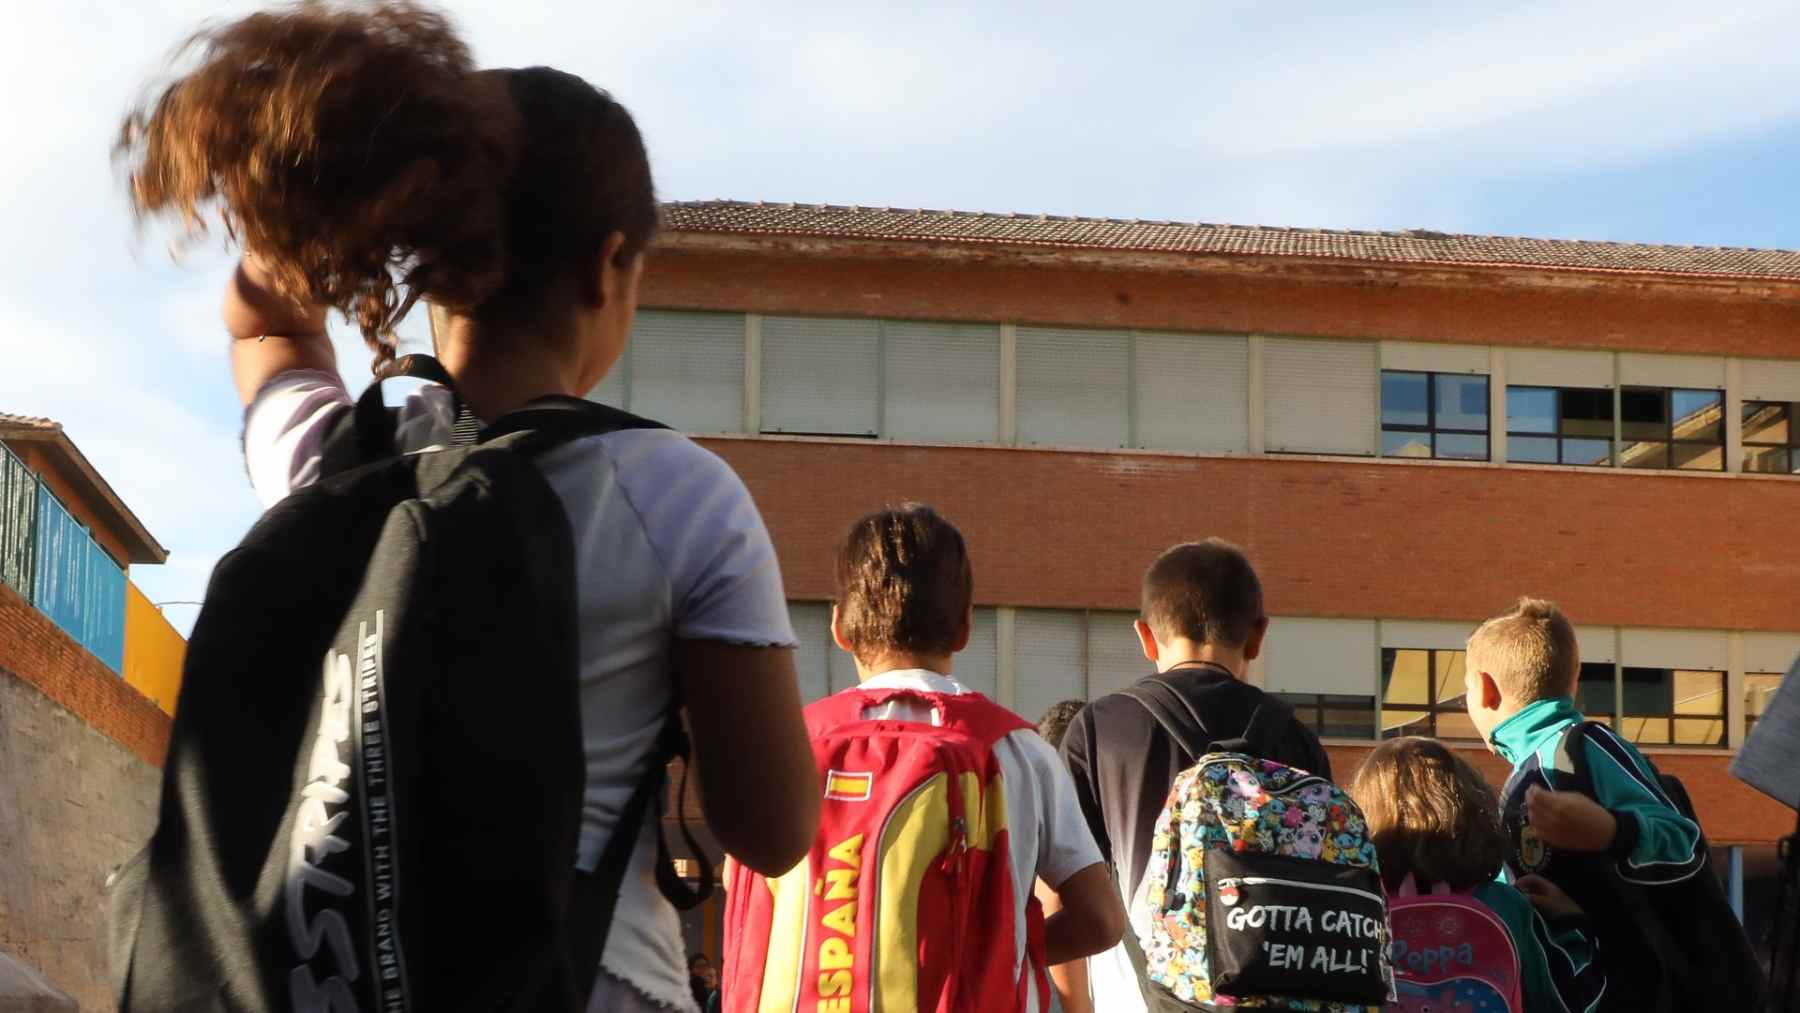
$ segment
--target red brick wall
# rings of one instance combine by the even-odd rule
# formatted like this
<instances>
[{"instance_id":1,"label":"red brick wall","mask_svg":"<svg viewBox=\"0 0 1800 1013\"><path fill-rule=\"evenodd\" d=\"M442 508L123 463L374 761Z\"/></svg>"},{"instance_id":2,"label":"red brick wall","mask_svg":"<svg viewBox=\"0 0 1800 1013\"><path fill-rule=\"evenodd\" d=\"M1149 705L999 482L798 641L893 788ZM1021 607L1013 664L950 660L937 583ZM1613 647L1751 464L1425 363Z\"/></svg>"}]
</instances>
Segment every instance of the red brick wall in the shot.
<instances>
[{"instance_id":1,"label":"red brick wall","mask_svg":"<svg viewBox=\"0 0 1800 1013\"><path fill-rule=\"evenodd\" d=\"M1263 259L1184 258L1181 268L1110 269L1053 262L1029 263L1000 251L961 253L954 259L931 258L916 244L861 244L859 258L804 256L793 241L769 240L761 253L666 249L656 252L645 273L642 301L645 306L720 310L1260 333L1773 357L1800 355L1800 302L1791 289L1584 274L1342 265Z\"/></svg>"},{"instance_id":2,"label":"red brick wall","mask_svg":"<svg viewBox=\"0 0 1800 1013\"><path fill-rule=\"evenodd\" d=\"M166 753L171 721L165 714L5 584L0 584L0 669L12 674L149 764L160 766Z\"/></svg>"},{"instance_id":3,"label":"red brick wall","mask_svg":"<svg viewBox=\"0 0 1800 1013\"><path fill-rule=\"evenodd\" d=\"M775 539L789 590L798 598L828 597L835 541L860 513L908 498L932 502L968 535L981 603L1039 607L1134 608L1142 569L1169 544L1215 534L1243 544L1259 568L1271 611L1278 615L1473 620L1492 614L1523 592L1554 596L1580 624L1780 631L1795 629L1793 603L1800 600L1800 557L1790 551L1792 520L1800 495L1791 479L1283 457L1214 458L981 447L926 447L855 441L714 438L705 441L745 478Z\"/></svg>"},{"instance_id":4,"label":"red brick wall","mask_svg":"<svg viewBox=\"0 0 1800 1013\"><path fill-rule=\"evenodd\" d=\"M1794 813L1730 776L1727 757L1713 753L1684 753L1673 749L1648 753L1660 771L1679 777L1691 796L1704 830L1712 844L1772 844L1793 831ZM1336 781L1345 784L1373 746L1333 743L1328 746ZM1497 788L1502 786L1511 768L1502 758L1478 746L1458 748Z\"/></svg>"}]
</instances>

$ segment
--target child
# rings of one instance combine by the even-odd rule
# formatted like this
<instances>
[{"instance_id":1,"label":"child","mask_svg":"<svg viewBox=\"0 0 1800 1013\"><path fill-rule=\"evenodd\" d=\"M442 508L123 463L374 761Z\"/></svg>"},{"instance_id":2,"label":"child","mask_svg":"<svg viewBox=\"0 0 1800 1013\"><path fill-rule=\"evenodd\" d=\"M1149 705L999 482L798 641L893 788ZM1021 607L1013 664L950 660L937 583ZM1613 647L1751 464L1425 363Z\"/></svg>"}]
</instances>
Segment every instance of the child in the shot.
<instances>
[{"instance_id":1,"label":"child","mask_svg":"<svg viewBox=\"0 0 1800 1013\"><path fill-rule=\"evenodd\" d=\"M1491 748L1515 766L1502 794L1504 825L1510 842L1505 864L1513 880L1534 873L1566 890L1590 917L1609 982L1606 1009L1761 1009L1761 975L1737 922L1726 910L1699 825L1680 811L1662 785L1657 770L1634 747L1604 724L1587 724L1565 743L1565 734L1585 721L1572 699L1580 664L1573 626L1554 603L1527 597L1477 629L1467 642L1466 705L1472 721ZM1670 942L1697 928L1695 939Z\"/></svg>"},{"instance_id":2,"label":"child","mask_svg":"<svg viewBox=\"0 0 1800 1013\"><path fill-rule=\"evenodd\" d=\"M245 407L244 449L254 490L270 505L318 479L325 438L353 407L325 326L332 310L357 324L381 368L395 359L394 326L420 298L433 304L435 350L476 422L493 422L534 401L585 396L618 361L631 328L640 275L659 219L646 147L624 106L580 78L549 68L479 70L445 16L419 5L393 1L351 5L299 4L208 27L193 39L186 73L126 119L118 152L130 171L134 211L198 224L216 209L246 251L223 299L235 385ZM746 865L779 873L804 852L816 821L820 793L804 733L783 584L769 536L741 480L716 456L668 429L634 429L571 441L537 461L574 533L581 715L586 758L586 795L576 865L591 870L608 844L671 706L683 701L708 822L721 846ZM590 1009L693 1009L677 913L653 884L654 828L629 826L637 850L616 907ZM398 449L409 453L452 443L452 392L429 384L399 409Z\"/></svg>"},{"instance_id":3,"label":"child","mask_svg":"<svg viewBox=\"0 0 1800 1013\"><path fill-rule=\"evenodd\" d=\"M759 882L734 874L726 925L733 936L725 977L726 1009L850 1009L848 996L875 977L882 999L910 1009L1042 1010L1049 998L1041 983L1044 968L1112 947L1124 929L1124 913L1056 753L1028 724L953 678L954 655L966 646L971 632L972 571L961 533L927 505L909 504L865 516L852 525L838 552L832 637L853 658L862 683L806 708L817 763L825 774L827 805L811 857L778 879ZM1036 929L1033 884L1040 879L1052 887L1062 906ZM813 897L820 912L803 920L780 907L790 891ZM897 825L941 826L945 815L954 829L943 839L889 830ZM940 812L943 784L960 784L960 814ZM874 866L884 873L871 881L858 870ZM820 972L803 973L816 952ZM873 938L861 925L876 919Z\"/></svg>"},{"instance_id":4,"label":"child","mask_svg":"<svg viewBox=\"0 0 1800 1013\"><path fill-rule=\"evenodd\" d=\"M1436 884L1470 895L1501 918L1519 958L1519 977L1526 1010L1584 1012L1596 1008L1606 986L1582 913L1558 888L1539 877L1526 877L1517 888L1494 880L1501 870L1506 844L1494 791L1468 761L1435 739L1411 737L1386 741L1371 753L1353 776L1348 790L1362 810L1379 853L1383 881L1392 897L1410 875L1422 894ZM1555 913L1548 923L1532 905Z\"/></svg>"},{"instance_id":5,"label":"child","mask_svg":"<svg viewBox=\"0 0 1800 1013\"><path fill-rule=\"evenodd\" d=\"M1259 577L1241 548L1220 539L1211 538L1168 548L1148 567L1142 582L1140 617L1133 626L1144 660L1141 685L1152 680L1180 699L1178 705L1193 718L1190 739L1223 739L1247 732L1252 716L1263 706L1285 712L1264 741L1252 743L1262 757L1330 779L1330 758L1313 731L1284 704L1249 682L1249 665L1262 651L1270 627ZM1140 898L1154 827L1177 776L1198 760L1139 700L1124 692L1094 699L1069 725L1060 751L1074 778L1076 793L1097 843L1114 868L1121 899L1130 906ZM1147 1008L1128 948L1122 944L1087 961L1095 1007L1110 1013L1136 1013ZM1142 909L1133 907L1131 917L1136 924Z\"/></svg>"}]
</instances>

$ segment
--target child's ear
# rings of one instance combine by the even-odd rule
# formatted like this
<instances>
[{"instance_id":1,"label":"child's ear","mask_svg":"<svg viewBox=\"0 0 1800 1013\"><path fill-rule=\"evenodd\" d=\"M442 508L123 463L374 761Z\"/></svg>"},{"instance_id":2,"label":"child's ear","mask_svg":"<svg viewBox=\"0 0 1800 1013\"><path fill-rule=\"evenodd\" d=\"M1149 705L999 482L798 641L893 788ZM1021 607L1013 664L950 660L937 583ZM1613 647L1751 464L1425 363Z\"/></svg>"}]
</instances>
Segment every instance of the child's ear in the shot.
<instances>
[{"instance_id":1,"label":"child's ear","mask_svg":"<svg viewBox=\"0 0 1800 1013\"><path fill-rule=\"evenodd\" d=\"M830 630L832 639L838 648L854 655L854 649L844 636L840 629L840 618L838 606L834 602L831 612Z\"/></svg>"},{"instance_id":2,"label":"child's ear","mask_svg":"<svg viewBox=\"0 0 1800 1013\"><path fill-rule=\"evenodd\" d=\"M1159 649L1153 633L1148 625L1140 619L1133 622L1133 628L1138 638L1143 656L1154 665L1159 661Z\"/></svg>"},{"instance_id":3,"label":"child's ear","mask_svg":"<svg viewBox=\"0 0 1800 1013\"><path fill-rule=\"evenodd\" d=\"M1502 692L1492 675L1483 671L1480 675L1481 682L1480 693L1480 703L1483 709L1492 711L1499 710L1504 702Z\"/></svg>"}]
</instances>

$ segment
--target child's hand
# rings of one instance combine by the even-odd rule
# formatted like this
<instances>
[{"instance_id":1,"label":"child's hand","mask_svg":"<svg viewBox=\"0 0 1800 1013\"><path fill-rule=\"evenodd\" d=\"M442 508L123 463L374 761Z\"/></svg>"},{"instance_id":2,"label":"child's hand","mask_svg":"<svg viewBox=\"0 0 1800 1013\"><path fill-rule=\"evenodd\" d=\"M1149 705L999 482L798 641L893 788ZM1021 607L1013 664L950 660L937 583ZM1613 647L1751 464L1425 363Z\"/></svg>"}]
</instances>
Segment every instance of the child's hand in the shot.
<instances>
[{"instance_id":1,"label":"child's hand","mask_svg":"<svg viewBox=\"0 0 1800 1013\"><path fill-rule=\"evenodd\" d=\"M1584 911L1566 893L1546 878L1534 874L1521 877L1513 884L1545 918L1552 918L1582 915Z\"/></svg>"},{"instance_id":2,"label":"child's hand","mask_svg":"<svg viewBox=\"0 0 1800 1013\"><path fill-rule=\"evenodd\" d=\"M1544 841L1552 846L1587 852L1600 852L1609 849L1616 834L1617 822L1613 814L1583 794L1570 791L1549 791L1535 785L1527 791L1526 802L1529 824Z\"/></svg>"}]
</instances>

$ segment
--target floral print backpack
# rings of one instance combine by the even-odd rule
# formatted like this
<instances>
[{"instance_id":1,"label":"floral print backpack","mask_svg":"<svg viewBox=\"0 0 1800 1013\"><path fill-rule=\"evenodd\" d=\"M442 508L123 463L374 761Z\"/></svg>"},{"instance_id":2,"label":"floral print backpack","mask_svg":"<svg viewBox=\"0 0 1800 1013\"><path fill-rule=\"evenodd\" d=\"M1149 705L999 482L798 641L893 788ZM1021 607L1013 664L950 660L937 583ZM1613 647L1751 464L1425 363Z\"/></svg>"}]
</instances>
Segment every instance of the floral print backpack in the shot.
<instances>
[{"instance_id":1,"label":"floral print backpack","mask_svg":"<svg viewBox=\"0 0 1800 1013\"><path fill-rule=\"evenodd\" d=\"M1157 823L1133 927L1141 947L1146 1002L1151 1010L1242 1008L1343 1012L1376 1010L1396 997L1389 953L1390 928L1376 850L1360 809L1340 788L1323 778L1247 754L1267 706L1263 706L1242 739L1214 743L1195 765L1177 776Z\"/></svg>"}]
</instances>

